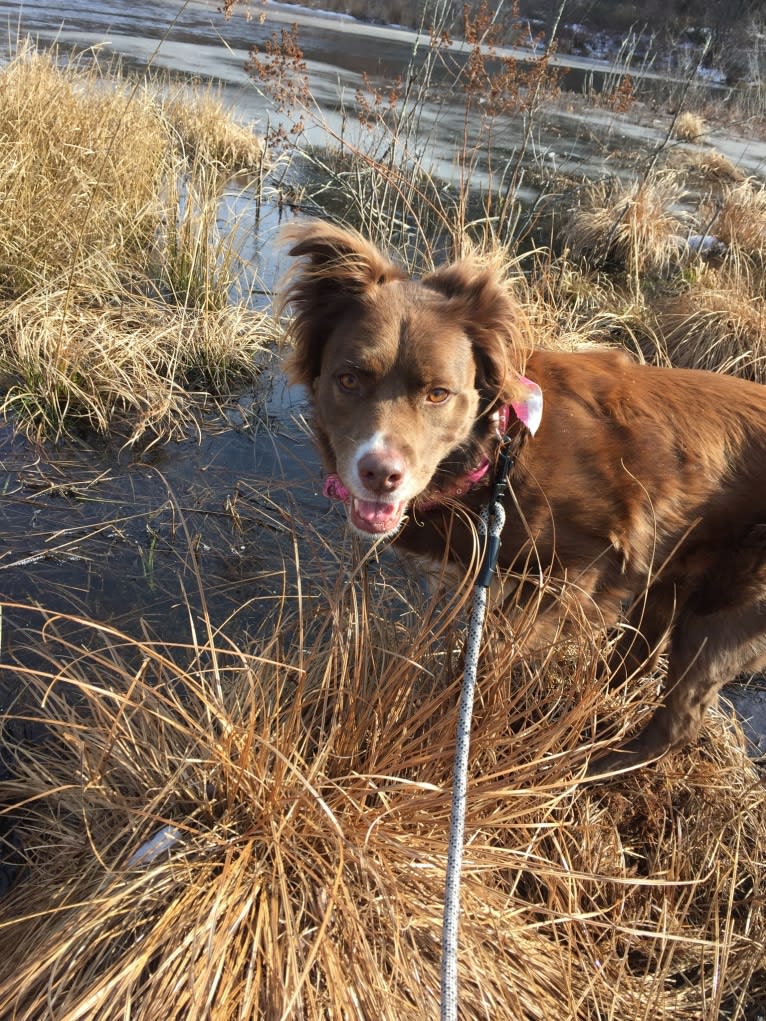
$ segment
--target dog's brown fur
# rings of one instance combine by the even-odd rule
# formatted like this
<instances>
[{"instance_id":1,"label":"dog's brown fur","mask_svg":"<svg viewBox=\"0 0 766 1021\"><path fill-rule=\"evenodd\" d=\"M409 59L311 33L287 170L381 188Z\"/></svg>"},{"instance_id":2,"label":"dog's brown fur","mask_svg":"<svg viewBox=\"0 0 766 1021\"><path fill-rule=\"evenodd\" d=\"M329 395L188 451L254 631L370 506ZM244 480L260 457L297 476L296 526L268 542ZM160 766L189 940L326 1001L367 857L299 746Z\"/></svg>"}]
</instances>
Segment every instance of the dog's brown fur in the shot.
<instances>
[{"instance_id":1,"label":"dog's brown fur","mask_svg":"<svg viewBox=\"0 0 766 1021\"><path fill-rule=\"evenodd\" d=\"M495 408L520 396L519 371L541 386L545 406L539 431L524 442L514 466L499 565L517 572L522 597L530 562L591 620L611 626L627 611L625 638L615 654L619 677L654 665L664 647L669 654L664 703L638 738L600 767L631 767L681 747L695 737L706 709L724 683L739 673L766 666L766 387L720 374L644 366L617 351L566 353L526 348L518 311L498 266L468 258L414 281L359 235L318 222L289 227L285 235L298 262L287 281L282 303L293 308L291 378L306 385L313 395L317 434L326 466L349 492L349 516L359 531L394 535L397 546L413 553L466 563L473 539L453 509L457 483L484 454L492 458L497 442ZM546 640L554 613L542 611L529 645ZM473 511L487 498L485 484L458 496Z\"/></svg>"}]
</instances>

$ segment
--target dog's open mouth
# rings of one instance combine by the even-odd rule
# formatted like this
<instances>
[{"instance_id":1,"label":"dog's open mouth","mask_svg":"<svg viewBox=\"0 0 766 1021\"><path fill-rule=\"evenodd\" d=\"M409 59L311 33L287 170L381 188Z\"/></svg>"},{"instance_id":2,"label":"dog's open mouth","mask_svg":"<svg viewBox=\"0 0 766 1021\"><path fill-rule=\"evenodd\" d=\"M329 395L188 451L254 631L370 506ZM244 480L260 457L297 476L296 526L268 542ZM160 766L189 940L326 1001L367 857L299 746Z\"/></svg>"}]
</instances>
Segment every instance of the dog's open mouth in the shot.
<instances>
[{"instance_id":1,"label":"dog's open mouth","mask_svg":"<svg viewBox=\"0 0 766 1021\"><path fill-rule=\"evenodd\" d=\"M392 503L379 500L361 500L351 496L347 506L349 519L352 525L360 531L375 535L384 535L396 530L400 524L407 505L407 501Z\"/></svg>"},{"instance_id":2,"label":"dog's open mouth","mask_svg":"<svg viewBox=\"0 0 766 1021\"><path fill-rule=\"evenodd\" d=\"M346 505L349 521L358 531L377 536L382 536L396 531L401 524L408 501L389 502L381 499L371 500L357 498L350 493L337 474L332 473L325 478L324 491L325 495Z\"/></svg>"}]
</instances>

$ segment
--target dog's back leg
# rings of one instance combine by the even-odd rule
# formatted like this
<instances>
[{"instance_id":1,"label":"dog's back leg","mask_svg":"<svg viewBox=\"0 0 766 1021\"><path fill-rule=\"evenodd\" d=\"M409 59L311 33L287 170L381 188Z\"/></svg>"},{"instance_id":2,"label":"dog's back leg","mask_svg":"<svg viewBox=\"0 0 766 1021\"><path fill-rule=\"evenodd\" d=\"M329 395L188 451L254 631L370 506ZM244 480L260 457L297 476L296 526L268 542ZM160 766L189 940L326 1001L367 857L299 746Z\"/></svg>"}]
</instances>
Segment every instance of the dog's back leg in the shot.
<instances>
[{"instance_id":1,"label":"dog's back leg","mask_svg":"<svg viewBox=\"0 0 766 1021\"><path fill-rule=\"evenodd\" d=\"M644 730L623 749L591 764L589 775L600 774L609 770L630 769L684 746L698 734L705 712L722 686L740 673L766 667L766 525L752 528L742 541L719 558L679 608L671 637L668 670L663 703Z\"/></svg>"}]
</instances>

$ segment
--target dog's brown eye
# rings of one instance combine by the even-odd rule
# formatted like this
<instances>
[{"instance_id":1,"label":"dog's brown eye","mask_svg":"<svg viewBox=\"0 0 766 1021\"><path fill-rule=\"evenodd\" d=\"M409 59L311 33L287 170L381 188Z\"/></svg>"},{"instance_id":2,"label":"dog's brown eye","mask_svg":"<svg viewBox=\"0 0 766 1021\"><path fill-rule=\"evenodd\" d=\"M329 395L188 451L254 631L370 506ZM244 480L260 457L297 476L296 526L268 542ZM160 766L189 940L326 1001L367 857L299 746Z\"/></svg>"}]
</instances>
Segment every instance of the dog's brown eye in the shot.
<instances>
[{"instance_id":1,"label":"dog's brown eye","mask_svg":"<svg viewBox=\"0 0 766 1021\"><path fill-rule=\"evenodd\" d=\"M355 374L348 372L342 373L336 378L341 389L348 392L354 391L358 386L358 380Z\"/></svg>"},{"instance_id":2,"label":"dog's brown eye","mask_svg":"<svg viewBox=\"0 0 766 1021\"><path fill-rule=\"evenodd\" d=\"M450 391L442 387L436 387L429 391L426 397L427 402L433 404L440 404L445 402L450 395Z\"/></svg>"}]
</instances>

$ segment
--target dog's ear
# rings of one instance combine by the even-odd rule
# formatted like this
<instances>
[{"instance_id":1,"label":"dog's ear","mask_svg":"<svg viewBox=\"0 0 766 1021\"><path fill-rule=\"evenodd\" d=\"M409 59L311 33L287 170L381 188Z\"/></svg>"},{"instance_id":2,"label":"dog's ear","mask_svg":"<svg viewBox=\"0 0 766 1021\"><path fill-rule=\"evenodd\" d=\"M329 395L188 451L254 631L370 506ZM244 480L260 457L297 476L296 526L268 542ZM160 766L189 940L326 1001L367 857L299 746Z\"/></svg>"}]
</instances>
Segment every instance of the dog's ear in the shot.
<instances>
[{"instance_id":1,"label":"dog's ear","mask_svg":"<svg viewBox=\"0 0 766 1021\"><path fill-rule=\"evenodd\" d=\"M291 246L288 254L298 260L282 281L276 312L280 314L288 305L292 314L287 330L293 345L293 352L285 367L291 382L311 385L320 372L322 352L329 330L341 314L383 285L406 277L405 272L393 264L371 243L355 232L318 221L310 221L289 225L281 231L280 241Z\"/></svg>"},{"instance_id":2,"label":"dog's ear","mask_svg":"<svg viewBox=\"0 0 766 1021\"><path fill-rule=\"evenodd\" d=\"M440 293L449 299L453 311L473 343L481 376L480 383L493 398L509 403L523 395L519 380L530 352L529 329L526 318L513 294L503 266L502 254L497 254L482 258L474 254L433 272L422 279L423 285Z\"/></svg>"}]
</instances>

